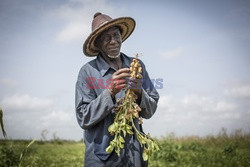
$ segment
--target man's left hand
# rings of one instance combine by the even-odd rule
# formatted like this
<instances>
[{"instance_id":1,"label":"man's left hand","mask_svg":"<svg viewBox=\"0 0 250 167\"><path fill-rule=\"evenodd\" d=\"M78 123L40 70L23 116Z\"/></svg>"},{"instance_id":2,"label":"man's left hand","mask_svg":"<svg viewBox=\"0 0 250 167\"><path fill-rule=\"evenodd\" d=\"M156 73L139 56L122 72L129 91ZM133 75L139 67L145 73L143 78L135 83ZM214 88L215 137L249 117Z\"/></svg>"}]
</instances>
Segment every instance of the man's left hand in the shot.
<instances>
[{"instance_id":1,"label":"man's left hand","mask_svg":"<svg viewBox=\"0 0 250 167\"><path fill-rule=\"evenodd\" d=\"M130 77L129 80L128 84L130 89L134 91L133 92L138 96L138 99L140 99L142 91L143 78L141 78L139 79Z\"/></svg>"}]
</instances>

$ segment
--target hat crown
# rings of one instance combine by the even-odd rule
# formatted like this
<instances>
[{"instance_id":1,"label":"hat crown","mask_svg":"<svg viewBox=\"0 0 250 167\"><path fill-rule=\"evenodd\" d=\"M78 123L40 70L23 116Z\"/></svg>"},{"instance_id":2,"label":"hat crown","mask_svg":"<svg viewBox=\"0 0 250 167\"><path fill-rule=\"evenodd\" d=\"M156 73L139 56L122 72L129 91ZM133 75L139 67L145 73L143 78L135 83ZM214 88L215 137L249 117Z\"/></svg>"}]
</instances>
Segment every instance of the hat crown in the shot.
<instances>
[{"instance_id":1,"label":"hat crown","mask_svg":"<svg viewBox=\"0 0 250 167\"><path fill-rule=\"evenodd\" d=\"M98 13L95 14L93 18L92 25L92 32L94 31L101 26L106 23L112 20L113 19L109 16L98 12Z\"/></svg>"}]
</instances>

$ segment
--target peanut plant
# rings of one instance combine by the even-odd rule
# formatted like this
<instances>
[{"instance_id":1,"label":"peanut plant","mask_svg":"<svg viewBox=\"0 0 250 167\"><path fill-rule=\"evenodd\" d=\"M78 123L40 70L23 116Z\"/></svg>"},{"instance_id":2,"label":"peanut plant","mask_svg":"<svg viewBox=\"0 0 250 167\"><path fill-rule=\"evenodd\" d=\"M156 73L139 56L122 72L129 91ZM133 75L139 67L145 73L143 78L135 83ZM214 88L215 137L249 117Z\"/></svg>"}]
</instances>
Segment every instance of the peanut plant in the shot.
<instances>
[{"instance_id":1,"label":"peanut plant","mask_svg":"<svg viewBox=\"0 0 250 167\"><path fill-rule=\"evenodd\" d=\"M110 134L114 136L114 138L110 143L110 145L106 148L106 152L111 153L114 149L118 156L120 156L120 152L124 147L125 142L124 138L128 135L133 135L135 134L140 144L144 151L142 156L144 161L147 161L152 152L160 150L159 149L159 147L155 140L152 139L149 134L146 135L137 129L134 123L134 119L137 119L139 124L142 124L142 117L139 116L139 112L142 110L136 102L137 98L138 98L136 94L134 92L132 88L126 90L125 96L121 99L117 99L116 104L117 102L117 107L115 107L115 116L114 123L109 126L108 130ZM130 65L130 71L132 80L133 79L141 79L142 77L142 68L140 63L139 62L138 57L138 53L135 58L133 60Z\"/></svg>"}]
</instances>

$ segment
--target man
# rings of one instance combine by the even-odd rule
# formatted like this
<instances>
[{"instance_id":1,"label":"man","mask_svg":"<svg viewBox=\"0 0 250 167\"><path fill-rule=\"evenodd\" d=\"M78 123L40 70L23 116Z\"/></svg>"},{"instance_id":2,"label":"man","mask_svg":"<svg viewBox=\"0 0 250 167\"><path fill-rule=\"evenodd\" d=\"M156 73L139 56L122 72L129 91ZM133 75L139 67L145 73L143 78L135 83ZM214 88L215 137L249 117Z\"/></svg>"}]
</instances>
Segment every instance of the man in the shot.
<instances>
[{"instance_id":1,"label":"man","mask_svg":"<svg viewBox=\"0 0 250 167\"><path fill-rule=\"evenodd\" d=\"M116 105L116 99L124 97L127 86L132 84L137 85L136 81L134 80L127 82L130 76L129 69L132 58L120 52L122 42L126 40L131 34L135 27L135 20L129 17L123 17L115 19L100 13L95 13L92 24L92 32L86 40L83 46L84 55L91 57L97 57L83 66L80 70L76 84L76 115L78 123L84 130L84 141L86 146L84 163L85 167L122 166L134 167L147 166L147 162L143 161L142 156L143 149L140 145L135 135L127 135L125 138L125 144L124 149L121 150L121 155L118 157L114 151L110 154L105 151L110 142L113 138L108 131L108 127L113 123L115 114L113 110ZM142 110L139 114L142 117L148 119L153 115L157 107L159 96L157 92L153 86L143 63L140 61L143 71L142 69L143 82L140 89L133 89L138 97L137 101ZM136 126L142 131L142 128L135 119Z\"/></svg>"}]
</instances>

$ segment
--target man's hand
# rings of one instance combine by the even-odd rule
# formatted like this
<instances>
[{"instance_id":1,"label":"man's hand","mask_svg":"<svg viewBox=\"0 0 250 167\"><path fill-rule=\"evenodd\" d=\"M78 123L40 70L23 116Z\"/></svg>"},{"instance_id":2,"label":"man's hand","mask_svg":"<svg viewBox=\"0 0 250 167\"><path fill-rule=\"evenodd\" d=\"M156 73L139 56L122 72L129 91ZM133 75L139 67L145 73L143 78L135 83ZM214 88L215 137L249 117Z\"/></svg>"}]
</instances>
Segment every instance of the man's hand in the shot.
<instances>
[{"instance_id":1,"label":"man's hand","mask_svg":"<svg viewBox=\"0 0 250 167\"><path fill-rule=\"evenodd\" d=\"M137 95L138 99L140 99L142 90L143 78L141 78L139 79L130 77L129 79L129 83L128 84L130 89Z\"/></svg>"},{"instance_id":2,"label":"man's hand","mask_svg":"<svg viewBox=\"0 0 250 167\"><path fill-rule=\"evenodd\" d=\"M120 69L113 74L112 77L113 84L111 88L109 89L108 89L112 98L114 98L117 93L122 89L128 86L127 85L126 77L130 77L129 68L123 68L121 69Z\"/></svg>"}]
</instances>

